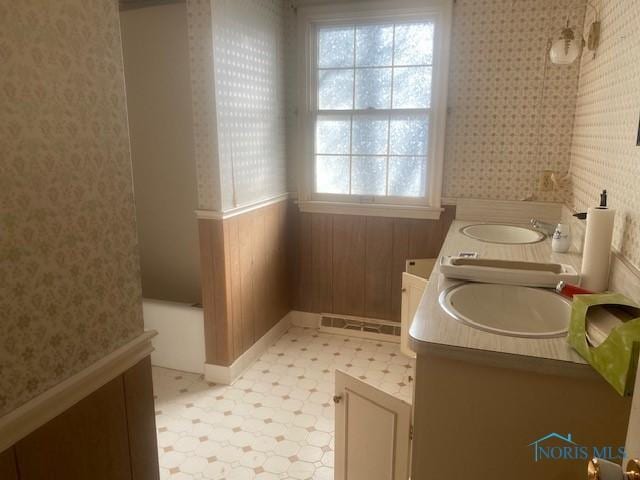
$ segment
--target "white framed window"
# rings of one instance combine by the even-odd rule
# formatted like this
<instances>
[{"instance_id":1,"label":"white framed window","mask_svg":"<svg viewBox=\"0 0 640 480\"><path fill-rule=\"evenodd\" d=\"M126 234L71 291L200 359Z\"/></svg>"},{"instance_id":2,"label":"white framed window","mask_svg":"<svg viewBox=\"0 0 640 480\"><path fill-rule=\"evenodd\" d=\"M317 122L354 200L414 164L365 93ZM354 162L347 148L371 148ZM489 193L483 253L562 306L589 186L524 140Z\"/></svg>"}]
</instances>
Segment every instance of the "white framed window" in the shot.
<instances>
[{"instance_id":1,"label":"white framed window","mask_svg":"<svg viewBox=\"0 0 640 480\"><path fill-rule=\"evenodd\" d=\"M451 16L451 0L422 1L420 7L396 6L401 2L331 7L308 7L299 12L299 36L306 40L300 60L302 82L299 110L302 145L300 151L304 163L299 202L301 210L426 218L435 218L439 215L446 115L446 84Z\"/></svg>"}]
</instances>

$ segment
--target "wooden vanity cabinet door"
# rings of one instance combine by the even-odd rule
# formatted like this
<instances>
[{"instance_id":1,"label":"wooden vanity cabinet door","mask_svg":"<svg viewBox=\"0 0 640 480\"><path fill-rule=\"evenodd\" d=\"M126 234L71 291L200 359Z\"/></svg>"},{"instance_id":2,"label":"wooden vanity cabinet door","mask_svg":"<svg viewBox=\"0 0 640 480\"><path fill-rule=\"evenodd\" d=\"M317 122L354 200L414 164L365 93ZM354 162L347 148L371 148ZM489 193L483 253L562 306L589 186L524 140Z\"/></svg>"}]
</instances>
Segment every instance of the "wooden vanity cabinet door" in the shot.
<instances>
[{"instance_id":1,"label":"wooden vanity cabinet door","mask_svg":"<svg viewBox=\"0 0 640 480\"><path fill-rule=\"evenodd\" d=\"M411 415L411 405L337 369L335 380L336 391L335 432L335 480L405 480L409 479Z\"/></svg>"},{"instance_id":2,"label":"wooden vanity cabinet door","mask_svg":"<svg viewBox=\"0 0 640 480\"><path fill-rule=\"evenodd\" d=\"M408 344L408 331L421 299L427 284L427 279L419 277L410 273L404 272L402 278L402 293L401 316L401 352L411 358L415 358L415 354L410 348Z\"/></svg>"}]
</instances>

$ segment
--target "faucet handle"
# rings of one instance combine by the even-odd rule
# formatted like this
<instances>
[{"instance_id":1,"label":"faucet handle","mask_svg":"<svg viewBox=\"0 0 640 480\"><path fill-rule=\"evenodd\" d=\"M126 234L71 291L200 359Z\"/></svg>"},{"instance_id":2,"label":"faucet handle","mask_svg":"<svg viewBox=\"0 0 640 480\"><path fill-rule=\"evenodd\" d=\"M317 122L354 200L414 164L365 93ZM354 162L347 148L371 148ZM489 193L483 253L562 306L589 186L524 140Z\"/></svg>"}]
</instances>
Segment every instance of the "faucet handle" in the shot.
<instances>
[{"instance_id":1,"label":"faucet handle","mask_svg":"<svg viewBox=\"0 0 640 480\"><path fill-rule=\"evenodd\" d=\"M613 479L636 480L640 479L640 461L637 459L632 459L628 461L625 473L622 471L622 467L612 462L596 458L592 458L588 464L587 476L588 480L602 480Z\"/></svg>"}]
</instances>

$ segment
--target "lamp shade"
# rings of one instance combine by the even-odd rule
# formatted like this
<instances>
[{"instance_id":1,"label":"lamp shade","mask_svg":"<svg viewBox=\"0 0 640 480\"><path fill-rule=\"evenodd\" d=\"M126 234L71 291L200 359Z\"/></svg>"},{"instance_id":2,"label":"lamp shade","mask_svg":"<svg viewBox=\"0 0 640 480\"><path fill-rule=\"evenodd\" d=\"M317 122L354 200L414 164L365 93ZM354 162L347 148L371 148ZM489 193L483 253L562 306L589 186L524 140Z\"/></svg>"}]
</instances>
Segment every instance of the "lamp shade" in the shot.
<instances>
[{"instance_id":1,"label":"lamp shade","mask_svg":"<svg viewBox=\"0 0 640 480\"><path fill-rule=\"evenodd\" d=\"M581 54L583 46L583 41L582 37L569 27L564 27L559 35L552 44L549 53L551 62L555 64L566 65L573 63Z\"/></svg>"}]
</instances>

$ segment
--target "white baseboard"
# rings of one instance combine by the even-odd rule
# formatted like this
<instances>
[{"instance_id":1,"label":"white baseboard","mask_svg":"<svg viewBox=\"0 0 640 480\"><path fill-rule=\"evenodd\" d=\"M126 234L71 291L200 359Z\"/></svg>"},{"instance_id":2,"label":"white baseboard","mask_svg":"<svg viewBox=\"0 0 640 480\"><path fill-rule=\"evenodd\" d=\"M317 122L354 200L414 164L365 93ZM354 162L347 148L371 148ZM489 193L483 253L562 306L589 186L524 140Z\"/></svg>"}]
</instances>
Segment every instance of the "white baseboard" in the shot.
<instances>
[{"instance_id":1,"label":"white baseboard","mask_svg":"<svg viewBox=\"0 0 640 480\"><path fill-rule=\"evenodd\" d=\"M256 360L276 341L287 331L292 324L291 312L286 315L262 337L229 366L222 366L211 364L205 364L204 369L204 376L207 381L222 384L231 384L242 375L243 372Z\"/></svg>"},{"instance_id":2,"label":"white baseboard","mask_svg":"<svg viewBox=\"0 0 640 480\"><path fill-rule=\"evenodd\" d=\"M155 335L156 331L147 331L88 367L65 380L14 410L0 418L0 452L4 451L34 431L64 412L75 404L123 373L151 354L152 350L151 338Z\"/></svg>"},{"instance_id":3,"label":"white baseboard","mask_svg":"<svg viewBox=\"0 0 640 480\"><path fill-rule=\"evenodd\" d=\"M320 319L321 315L316 313L312 313L292 310L289 314L291 320L291 324L295 326L307 328L319 328L320 324Z\"/></svg>"}]
</instances>

